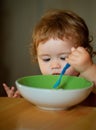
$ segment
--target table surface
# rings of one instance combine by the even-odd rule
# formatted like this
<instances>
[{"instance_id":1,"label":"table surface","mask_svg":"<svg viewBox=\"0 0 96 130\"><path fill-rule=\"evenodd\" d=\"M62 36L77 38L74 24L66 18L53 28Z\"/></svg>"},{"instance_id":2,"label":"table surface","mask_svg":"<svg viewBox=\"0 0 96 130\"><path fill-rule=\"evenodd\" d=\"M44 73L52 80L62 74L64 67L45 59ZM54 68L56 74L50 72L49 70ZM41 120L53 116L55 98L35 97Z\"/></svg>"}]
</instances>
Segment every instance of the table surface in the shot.
<instances>
[{"instance_id":1,"label":"table surface","mask_svg":"<svg viewBox=\"0 0 96 130\"><path fill-rule=\"evenodd\" d=\"M57 111L43 110L38 108L31 103L27 101L23 98L16 98L0 97L0 130L96 130L96 107L92 107L82 106L78 105L68 110Z\"/></svg>"}]
</instances>

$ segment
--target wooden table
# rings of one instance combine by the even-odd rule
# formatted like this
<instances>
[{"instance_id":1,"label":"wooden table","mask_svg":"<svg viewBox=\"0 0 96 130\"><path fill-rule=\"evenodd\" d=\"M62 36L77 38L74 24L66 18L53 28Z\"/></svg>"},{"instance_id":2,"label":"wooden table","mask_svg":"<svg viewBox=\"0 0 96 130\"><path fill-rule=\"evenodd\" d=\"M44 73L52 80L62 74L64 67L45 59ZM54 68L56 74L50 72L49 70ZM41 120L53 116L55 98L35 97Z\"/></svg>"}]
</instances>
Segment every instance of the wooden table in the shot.
<instances>
[{"instance_id":1,"label":"wooden table","mask_svg":"<svg viewBox=\"0 0 96 130\"><path fill-rule=\"evenodd\" d=\"M23 98L14 98L0 97L0 130L96 130L96 107L92 107L80 106L81 105L76 106L73 108L68 110L58 111L50 111L42 110L38 108Z\"/></svg>"}]
</instances>

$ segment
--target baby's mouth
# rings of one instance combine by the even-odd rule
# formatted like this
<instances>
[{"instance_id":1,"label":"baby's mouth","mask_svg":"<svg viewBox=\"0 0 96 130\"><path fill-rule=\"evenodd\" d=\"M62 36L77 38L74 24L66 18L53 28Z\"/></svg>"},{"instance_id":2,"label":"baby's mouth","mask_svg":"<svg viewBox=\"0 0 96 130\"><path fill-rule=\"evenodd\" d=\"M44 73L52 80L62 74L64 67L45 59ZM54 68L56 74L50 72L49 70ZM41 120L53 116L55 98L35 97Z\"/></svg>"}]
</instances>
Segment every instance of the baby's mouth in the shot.
<instances>
[{"instance_id":1,"label":"baby's mouth","mask_svg":"<svg viewBox=\"0 0 96 130\"><path fill-rule=\"evenodd\" d=\"M51 75L60 75L60 73L54 73Z\"/></svg>"}]
</instances>

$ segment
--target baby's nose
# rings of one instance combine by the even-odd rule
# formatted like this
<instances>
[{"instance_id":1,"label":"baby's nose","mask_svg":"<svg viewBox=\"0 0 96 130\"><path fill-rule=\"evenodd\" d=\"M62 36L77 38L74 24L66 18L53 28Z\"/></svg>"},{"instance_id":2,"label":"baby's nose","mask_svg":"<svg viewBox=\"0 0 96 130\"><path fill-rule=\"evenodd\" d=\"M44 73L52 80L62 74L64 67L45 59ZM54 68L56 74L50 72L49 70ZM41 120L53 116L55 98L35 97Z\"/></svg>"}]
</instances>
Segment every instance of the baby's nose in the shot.
<instances>
[{"instance_id":1,"label":"baby's nose","mask_svg":"<svg viewBox=\"0 0 96 130\"><path fill-rule=\"evenodd\" d=\"M51 69L57 69L61 67L60 63L56 61L55 61L51 63Z\"/></svg>"}]
</instances>

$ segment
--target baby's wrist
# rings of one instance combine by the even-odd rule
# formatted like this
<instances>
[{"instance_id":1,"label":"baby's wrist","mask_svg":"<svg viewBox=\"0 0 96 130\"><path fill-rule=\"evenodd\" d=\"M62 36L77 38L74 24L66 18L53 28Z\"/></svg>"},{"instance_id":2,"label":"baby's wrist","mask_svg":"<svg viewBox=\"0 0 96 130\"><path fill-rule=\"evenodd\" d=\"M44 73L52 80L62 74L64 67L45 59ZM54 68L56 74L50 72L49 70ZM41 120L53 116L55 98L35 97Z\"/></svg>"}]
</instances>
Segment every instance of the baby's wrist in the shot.
<instances>
[{"instance_id":1,"label":"baby's wrist","mask_svg":"<svg viewBox=\"0 0 96 130\"><path fill-rule=\"evenodd\" d=\"M96 68L96 66L93 62L92 65L91 65L86 69L80 73L80 76L92 81L94 75L95 76L96 76L95 72Z\"/></svg>"}]
</instances>

